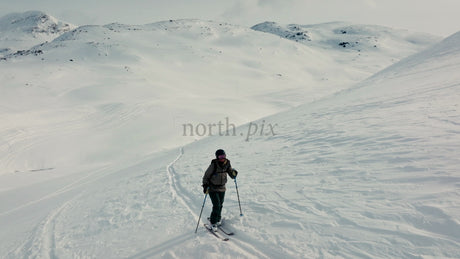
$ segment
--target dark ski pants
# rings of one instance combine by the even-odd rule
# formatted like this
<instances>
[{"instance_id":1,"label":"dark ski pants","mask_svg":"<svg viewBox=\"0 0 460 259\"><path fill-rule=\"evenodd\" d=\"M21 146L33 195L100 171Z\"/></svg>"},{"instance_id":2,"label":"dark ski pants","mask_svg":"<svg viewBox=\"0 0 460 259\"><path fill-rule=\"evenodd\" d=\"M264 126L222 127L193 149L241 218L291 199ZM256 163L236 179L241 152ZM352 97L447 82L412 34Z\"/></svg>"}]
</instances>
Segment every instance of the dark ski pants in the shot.
<instances>
[{"instance_id":1,"label":"dark ski pants","mask_svg":"<svg viewBox=\"0 0 460 259\"><path fill-rule=\"evenodd\" d=\"M221 213L223 205L225 194L225 192L210 192L209 195L212 202L213 206L211 214L210 219L211 224L215 224L220 221L221 221Z\"/></svg>"}]
</instances>

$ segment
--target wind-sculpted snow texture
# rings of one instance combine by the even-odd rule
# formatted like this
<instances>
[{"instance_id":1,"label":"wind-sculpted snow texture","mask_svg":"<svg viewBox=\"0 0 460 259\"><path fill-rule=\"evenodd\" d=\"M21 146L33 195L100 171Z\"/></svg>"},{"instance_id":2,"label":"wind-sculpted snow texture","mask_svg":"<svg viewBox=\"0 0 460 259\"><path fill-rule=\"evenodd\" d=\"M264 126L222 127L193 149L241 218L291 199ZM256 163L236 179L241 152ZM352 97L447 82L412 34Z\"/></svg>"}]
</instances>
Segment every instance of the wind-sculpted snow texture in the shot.
<instances>
[{"instance_id":1,"label":"wind-sculpted snow texture","mask_svg":"<svg viewBox=\"0 0 460 259\"><path fill-rule=\"evenodd\" d=\"M0 192L0 257L5 258L460 258L460 177L458 173L460 142L460 73L460 33L420 52L436 40L395 32L380 34L381 27L365 27L382 43L375 50L373 46L360 51L366 58L357 60L358 51L336 41L341 30L365 32L362 26L338 24L314 25L315 31L297 42L274 35L223 23L194 20L170 21L145 25L127 25L83 26L59 35L52 41L25 49L24 55L6 54L0 62L1 93ZM224 148L239 174L237 179L244 217L240 216L234 182L229 181L223 213L227 227L236 234L227 242L219 241L201 227L194 233L204 196L201 187L201 179L217 148ZM215 136L194 140L182 135L181 123L215 123L226 118L236 125L238 134L257 124L271 134ZM209 199L202 214L205 220L211 209ZM322 42L330 42L329 46L316 42L322 29ZM397 63L406 55L417 53Z\"/></svg>"}]
</instances>

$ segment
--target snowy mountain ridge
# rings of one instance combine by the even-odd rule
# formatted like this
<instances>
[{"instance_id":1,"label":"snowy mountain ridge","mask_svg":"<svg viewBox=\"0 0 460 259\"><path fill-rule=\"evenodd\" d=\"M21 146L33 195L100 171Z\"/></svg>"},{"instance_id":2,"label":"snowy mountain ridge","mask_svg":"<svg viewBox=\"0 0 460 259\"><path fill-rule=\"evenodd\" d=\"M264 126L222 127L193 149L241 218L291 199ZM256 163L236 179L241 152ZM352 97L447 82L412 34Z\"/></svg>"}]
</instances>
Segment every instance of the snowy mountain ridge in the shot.
<instances>
[{"instance_id":1,"label":"snowy mountain ridge","mask_svg":"<svg viewBox=\"0 0 460 259\"><path fill-rule=\"evenodd\" d=\"M83 183L77 182L62 189L60 183L48 182L48 188L56 184L61 194L41 201L40 206L26 206L2 216L14 223L2 227L3 240L9 240L24 220L19 215L32 211L31 215L45 214L38 228L24 237L22 245L6 249L8 257L59 257L166 258L456 258L460 255L459 222L460 208L458 187L460 183L458 172L460 141L459 85L460 53L457 46L460 40L456 34L427 50L412 56L347 90L253 122L259 125L263 122L277 124L276 135L254 135L250 142L236 136L216 136L195 142L180 149L153 155L129 166L102 169ZM240 217L234 183L229 182L223 211L227 226L236 233L228 243L219 242L202 228L193 233L202 202L201 177L217 147L224 147L232 164L239 172L238 183L244 216ZM208 202L202 215L208 215L211 209ZM46 208L55 204L55 209L50 212Z\"/></svg>"},{"instance_id":2,"label":"snowy mountain ridge","mask_svg":"<svg viewBox=\"0 0 460 259\"><path fill-rule=\"evenodd\" d=\"M279 36L225 23L196 20L173 20L146 25L129 25L81 26L26 50L25 55L10 55L0 62L0 116L2 120L0 133L0 257L11 258L460 258L459 149L460 40L457 34L429 48L424 36L407 37L395 31L378 38L378 48L355 49L340 45L342 25L335 23L322 25L303 42L290 41ZM240 217L234 182L228 181L223 213L228 227L236 233L228 242L219 242L203 228L194 233L204 196L201 186L202 177L217 148L224 148L233 165L239 172L238 183L244 216ZM236 134L216 134L217 124L230 126ZM352 26L359 36L344 39L350 42L363 37L365 29ZM202 219L209 215L211 207L208 198ZM184 125L191 125L192 131L184 131Z\"/></svg>"},{"instance_id":3,"label":"snowy mountain ridge","mask_svg":"<svg viewBox=\"0 0 460 259\"><path fill-rule=\"evenodd\" d=\"M336 52L335 59L349 69L365 70L365 67L375 67L375 70L369 76L378 71L387 67L400 59L400 50L413 55L424 48L419 49L415 46L423 46L427 47L440 40L440 38L426 33L420 33L374 25L368 25L352 24L344 22L333 22L320 24L308 25L290 24L284 25L273 22L265 22L253 26L252 29L259 31L276 35L316 49L320 49L326 51L330 55Z\"/></svg>"},{"instance_id":4,"label":"snowy mountain ridge","mask_svg":"<svg viewBox=\"0 0 460 259\"><path fill-rule=\"evenodd\" d=\"M361 59L346 54L347 50L339 47L332 51L316 46L309 46L281 39L277 36L243 27L220 22L193 20L172 20L143 25L108 24L103 26L95 25L84 25L60 34L52 41L39 44L26 51L8 55L0 63L4 79L0 98L3 104L0 111L9 125L1 131L7 140L0 151L8 153L7 158L1 162L5 172L36 170L42 168L55 168L70 161L76 165L93 163L100 164L108 161L106 150L112 150L111 156L131 157L188 143L212 132L186 133L182 125L193 125L195 130L202 125L215 124L227 120L236 126L308 102L313 101L348 87L382 69L388 64L427 47L427 42L418 45L402 40L397 40L405 48L398 48L397 54L390 57L383 53ZM72 131L83 139L76 144L71 138L47 137L48 141L38 141L56 129L48 126L54 125L64 131L77 122L81 125L81 132ZM117 137L140 129L145 132L120 145ZM69 145L82 146L71 152L58 152ZM55 152L43 153L39 151L48 146L55 146ZM38 155L31 156L19 155L25 151ZM151 121L164 121L159 128ZM231 107L244 107L245 113ZM36 145L27 145L33 139L37 140ZM23 139L14 138L15 134L24 135ZM326 27L324 34L329 35L330 28ZM91 150L86 154L81 154L81 150ZM146 140L154 140L154 147Z\"/></svg>"},{"instance_id":5,"label":"snowy mountain ridge","mask_svg":"<svg viewBox=\"0 0 460 259\"><path fill-rule=\"evenodd\" d=\"M0 54L6 55L11 54L17 51L30 49L32 46L53 40L60 35L77 27L73 25L61 21L45 13L38 11L28 11L30 12L18 13L14 13L0 17Z\"/></svg>"},{"instance_id":6,"label":"snowy mountain ridge","mask_svg":"<svg viewBox=\"0 0 460 259\"><path fill-rule=\"evenodd\" d=\"M71 30L76 27L75 26L58 20L55 18L45 13L38 11L30 11L23 13L15 13L4 16L0 18L0 29L3 32L11 31L12 32L14 31L22 33L31 33L32 35L47 34L54 34L58 35Z\"/></svg>"},{"instance_id":7,"label":"snowy mountain ridge","mask_svg":"<svg viewBox=\"0 0 460 259\"><path fill-rule=\"evenodd\" d=\"M356 51L367 51L372 50L376 51L386 41L406 41L413 44L423 44L424 42L428 44L439 39L438 37L425 33L411 32L407 30L397 29L382 26L374 25L351 24L346 22L332 22L320 24L307 25L293 24L284 25L273 22L265 22L252 26L251 28L258 31L274 34L284 38L308 45L322 44L324 48L336 48L338 47L352 49Z\"/></svg>"}]
</instances>

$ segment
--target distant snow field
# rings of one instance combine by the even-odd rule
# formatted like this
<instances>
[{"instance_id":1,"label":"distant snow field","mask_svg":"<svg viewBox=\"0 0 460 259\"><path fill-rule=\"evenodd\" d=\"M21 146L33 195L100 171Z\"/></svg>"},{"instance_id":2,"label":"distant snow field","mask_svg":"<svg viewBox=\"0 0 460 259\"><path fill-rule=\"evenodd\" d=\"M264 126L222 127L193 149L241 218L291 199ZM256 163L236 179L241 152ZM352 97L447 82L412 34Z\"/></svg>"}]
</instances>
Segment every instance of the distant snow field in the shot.
<instances>
[{"instance_id":1,"label":"distant snow field","mask_svg":"<svg viewBox=\"0 0 460 259\"><path fill-rule=\"evenodd\" d=\"M11 14L0 18L0 135L0 257L5 258L460 258L460 176L457 169L460 161L460 32L447 38L377 26L334 23L311 25L281 24L266 22L247 28L221 22L196 20L172 20L143 25L118 24L74 26L37 11ZM225 149L232 164L240 173L237 179L244 217L240 215L234 181L228 182L223 214L226 226L236 233L226 242L218 240L201 227L194 233L204 196L201 190L201 178L218 147ZM204 208L202 221L209 215L211 207L209 199Z\"/></svg>"}]
</instances>

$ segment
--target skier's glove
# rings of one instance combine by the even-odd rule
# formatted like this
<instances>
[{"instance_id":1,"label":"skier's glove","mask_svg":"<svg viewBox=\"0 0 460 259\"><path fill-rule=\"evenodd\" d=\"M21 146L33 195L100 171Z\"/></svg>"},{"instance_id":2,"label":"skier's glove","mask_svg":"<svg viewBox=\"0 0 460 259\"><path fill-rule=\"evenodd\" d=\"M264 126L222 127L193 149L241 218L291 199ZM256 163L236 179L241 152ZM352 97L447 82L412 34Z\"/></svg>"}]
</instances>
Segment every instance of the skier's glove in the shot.
<instances>
[{"instance_id":1,"label":"skier's glove","mask_svg":"<svg viewBox=\"0 0 460 259\"><path fill-rule=\"evenodd\" d=\"M209 190L209 186L207 185L203 185L203 193L206 194L207 194Z\"/></svg>"},{"instance_id":2,"label":"skier's glove","mask_svg":"<svg viewBox=\"0 0 460 259\"><path fill-rule=\"evenodd\" d=\"M234 169L233 168L232 174L233 178L232 176L233 179L237 177L238 173L238 171Z\"/></svg>"}]
</instances>

